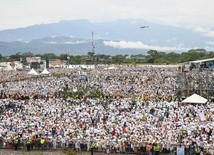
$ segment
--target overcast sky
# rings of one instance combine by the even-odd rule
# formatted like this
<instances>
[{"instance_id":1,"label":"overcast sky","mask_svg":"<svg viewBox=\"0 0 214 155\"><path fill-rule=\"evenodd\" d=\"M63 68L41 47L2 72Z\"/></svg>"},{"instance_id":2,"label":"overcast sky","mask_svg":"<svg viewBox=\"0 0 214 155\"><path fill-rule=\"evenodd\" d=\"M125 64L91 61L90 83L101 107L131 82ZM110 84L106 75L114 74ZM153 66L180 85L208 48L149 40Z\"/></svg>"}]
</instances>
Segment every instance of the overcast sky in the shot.
<instances>
[{"instance_id":1,"label":"overcast sky","mask_svg":"<svg viewBox=\"0 0 214 155\"><path fill-rule=\"evenodd\" d=\"M93 22L111 21L113 20L131 18L141 18L152 22L176 25L179 26L183 26L191 28L196 28L196 31L214 30L214 10L213 12L214 0L0 0L0 30L11 28L24 27L36 24L56 22L62 20L83 19L87 19Z\"/></svg>"}]
</instances>

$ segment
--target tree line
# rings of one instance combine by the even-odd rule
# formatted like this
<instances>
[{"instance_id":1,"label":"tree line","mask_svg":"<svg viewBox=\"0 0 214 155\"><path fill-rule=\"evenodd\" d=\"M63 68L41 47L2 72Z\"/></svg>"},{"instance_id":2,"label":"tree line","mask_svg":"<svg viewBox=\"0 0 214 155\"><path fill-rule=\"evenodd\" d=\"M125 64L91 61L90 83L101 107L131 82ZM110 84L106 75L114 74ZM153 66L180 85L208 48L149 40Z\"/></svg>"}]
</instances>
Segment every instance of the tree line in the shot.
<instances>
[{"instance_id":1,"label":"tree line","mask_svg":"<svg viewBox=\"0 0 214 155\"><path fill-rule=\"evenodd\" d=\"M214 58L214 53L213 51L209 51L209 52L204 49L192 49L188 51L180 53L172 52L161 52L154 50L149 50L146 55L141 54L135 55L124 55L120 54L116 55L96 54L91 54L91 52L88 52L88 54L83 56L84 55L73 55L63 54L57 55L53 53L38 54L34 54L31 52L21 53L19 52L8 57L5 57L0 54L0 60L1 62L6 61L22 61L25 65L26 61L26 57L30 57L34 56L41 57L42 60L53 59L57 59L64 60L68 62L68 64L81 64L87 61L90 61L93 65L93 63L100 64L173 64L180 63L197 60L210 58Z\"/></svg>"}]
</instances>

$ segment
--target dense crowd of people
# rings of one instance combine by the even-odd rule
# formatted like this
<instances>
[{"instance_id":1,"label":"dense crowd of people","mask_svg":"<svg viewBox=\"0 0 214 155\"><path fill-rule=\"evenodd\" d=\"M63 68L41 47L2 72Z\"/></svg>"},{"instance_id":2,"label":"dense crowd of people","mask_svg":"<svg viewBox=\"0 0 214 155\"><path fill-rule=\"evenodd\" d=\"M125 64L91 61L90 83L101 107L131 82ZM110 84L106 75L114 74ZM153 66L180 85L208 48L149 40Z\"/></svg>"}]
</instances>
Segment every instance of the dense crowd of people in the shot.
<instances>
[{"instance_id":1,"label":"dense crowd of people","mask_svg":"<svg viewBox=\"0 0 214 155\"><path fill-rule=\"evenodd\" d=\"M172 151L180 147L184 147L190 151L197 153L200 147L200 152L213 154L214 138L214 103L210 102L202 105L190 104L182 104L176 94L179 86L177 79L179 73L177 68L132 67L120 67L116 69L105 69L100 67L90 70L76 69L62 69L58 75L52 75L59 70L53 70L51 75L39 77L30 77L27 75L18 73L14 74L22 76L22 80L15 78L9 81L3 81L0 85L0 125L0 135L1 141L13 145L20 143L30 144L32 145L39 141L41 147L43 143L50 144L52 148L57 148L59 142L62 148L66 148L70 144L74 144L76 150L80 150L80 144L85 144L88 148L93 147L104 151L112 150L119 152L127 152L127 145L131 151L138 152L141 147L145 147L149 155L148 145L153 145L153 150L164 149ZM58 92L63 90L66 86L70 91L80 88L97 89L102 90L103 96L96 98L91 98L85 94L78 99L69 97L65 99L60 97ZM213 76L201 72L201 76L209 76L208 81ZM4 73L4 79L11 77L10 73ZM195 77L188 72L188 77ZM37 94L37 98L33 97Z\"/></svg>"},{"instance_id":2,"label":"dense crowd of people","mask_svg":"<svg viewBox=\"0 0 214 155\"><path fill-rule=\"evenodd\" d=\"M0 86L1 93L0 98L16 97L26 96L31 97L35 95L42 96L51 95L56 95L60 91L67 85L69 90L73 91L72 90L83 87L85 88L96 89L102 90L104 96L114 97L116 96L129 97L133 97L155 98L160 97L171 98L175 95L176 91L175 90L178 84L176 82L177 71L172 68L165 69L145 67L145 68L140 67L138 68L131 67L131 68L122 67L120 68L111 70L99 68L93 70L87 71L80 69L70 69L54 70L52 74L58 73L58 76L45 75L47 76L37 76L27 75L27 72L21 72L13 73L13 78L8 72L8 78L6 73L3 74L2 80ZM5 83L5 78L7 80Z\"/></svg>"}]
</instances>

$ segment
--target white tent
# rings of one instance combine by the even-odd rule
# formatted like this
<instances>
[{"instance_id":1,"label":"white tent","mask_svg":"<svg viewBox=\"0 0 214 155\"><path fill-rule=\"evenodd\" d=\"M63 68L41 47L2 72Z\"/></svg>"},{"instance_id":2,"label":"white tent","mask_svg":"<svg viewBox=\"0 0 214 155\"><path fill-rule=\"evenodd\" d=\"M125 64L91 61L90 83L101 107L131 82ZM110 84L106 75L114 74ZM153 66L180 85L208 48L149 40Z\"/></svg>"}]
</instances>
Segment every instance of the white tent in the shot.
<instances>
[{"instance_id":1,"label":"white tent","mask_svg":"<svg viewBox=\"0 0 214 155\"><path fill-rule=\"evenodd\" d=\"M104 70L110 70L119 69L117 67L111 66L113 67L104 68Z\"/></svg>"},{"instance_id":2,"label":"white tent","mask_svg":"<svg viewBox=\"0 0 214 155\"><path fill-rule=\"evenodd\" d=\"M182 103L190 103L203 104L207 102L208 100L207 99L196 94L194 94L190 96L183 100Z\"/></svg>"},{"instance_id":3,"label":"white tent","mask_svg":"<svg viewBox=\"0 0 214 155\"><path fill-rule=\"evenodd\" d=\"M27 73L30 75L38 75L38 73L32 68L30 72Z\"/></svg>"},{"instance_id":4,"label":"white tent","mask_svg":"<svg viewBox=\"0 0 214 155\"><path fill-rule=\"evenodd\" d=\"M46 68L40 73L43 74L49 74L50 73Z\"/></svg>"}]
</instances>

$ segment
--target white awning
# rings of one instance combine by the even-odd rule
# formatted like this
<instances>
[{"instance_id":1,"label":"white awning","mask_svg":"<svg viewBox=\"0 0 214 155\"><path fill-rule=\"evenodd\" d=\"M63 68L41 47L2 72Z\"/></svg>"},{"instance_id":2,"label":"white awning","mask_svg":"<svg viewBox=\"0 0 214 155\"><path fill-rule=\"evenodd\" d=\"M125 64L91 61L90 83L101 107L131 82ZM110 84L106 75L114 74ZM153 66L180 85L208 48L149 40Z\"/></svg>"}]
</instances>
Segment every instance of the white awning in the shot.
<instances>
[{"instance_id":1,"label":"white awning","mask_svg":"<svg viewBox=\"0 0 214 155\"><path fill-rule=\"evenodd\" d=\"M50 73L46 68L40 73L43 74L49 74Z\"/></svg>"},{"instance_id":2,"label":"white awning","mask_svg":"<svg viewBox=\"0 0 214 155\"><path fill-rule=\"evenodd\" d=\"M28 72L28 74L33 75L38 75L38 73L32 68L30 72Z\"/></svg>"},{"instance_id":3,"label":"white awning","mask_svg":"<svg viewBox=\"0 0 214 155\"><path fill-rule=\"evenodd\" d=\"M190 96L183 100L182 103L190 103L203 104L207 102L208 100L207 99L196 94L194 94Z\"/></svg>"}]
</instances>

